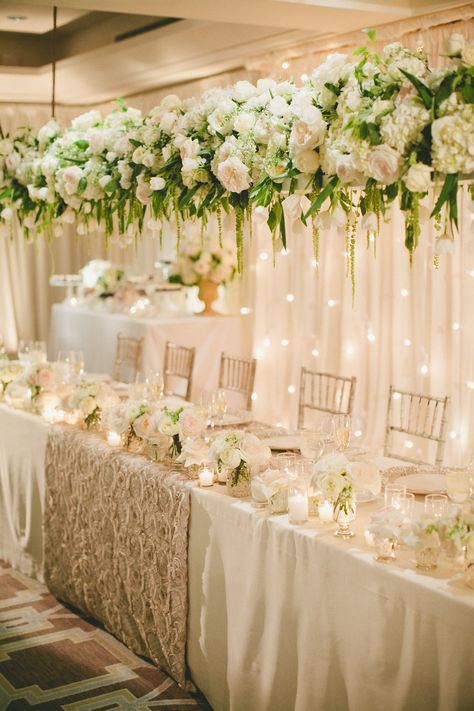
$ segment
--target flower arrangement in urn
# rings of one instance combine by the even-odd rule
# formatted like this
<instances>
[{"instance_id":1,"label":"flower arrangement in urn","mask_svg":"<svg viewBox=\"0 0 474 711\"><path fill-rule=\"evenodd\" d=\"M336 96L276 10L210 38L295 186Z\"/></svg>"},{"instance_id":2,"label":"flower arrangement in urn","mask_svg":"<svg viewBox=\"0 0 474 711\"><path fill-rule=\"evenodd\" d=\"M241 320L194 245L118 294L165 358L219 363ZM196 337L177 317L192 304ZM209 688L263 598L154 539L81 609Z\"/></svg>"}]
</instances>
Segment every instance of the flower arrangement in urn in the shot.
<instances>
[{"instance_id":1,"label":"flower arrangement in urn","mask_svg":"<svg viewBox=\"0 0 474 711\"><path fill-rule=\"evenodd\" d=\"M218 475L218 480L222 482L225 477L228 492L233 496L240 497L250 496L250 480L251 472L259 470L267 465L271 457L271 451L269 447L261 442L254 434L239 431L221 433L212 443L209 456L211 461L215 462Z\"/></svg>"},{"instance_id":2,"label":"flower arrangement in urn","mask_svg":"<svg viewBox=\"0 0 474 711\"><path fill-rule=\"evenodd\" d=\"M233 241L225 238L220 240L217 236L208 236L203 239L196 234L182 240L180 247L180 253L177 260L173 265L169 281L173 283L180 283L186 286L198 285L199 289L199 298L205 303L205 307L201 314L206 315L211 315L215 313L211 305L217 298L217 285L231 282L235 275L237 264L236 249Z\"/></svg>"}]
</instances>

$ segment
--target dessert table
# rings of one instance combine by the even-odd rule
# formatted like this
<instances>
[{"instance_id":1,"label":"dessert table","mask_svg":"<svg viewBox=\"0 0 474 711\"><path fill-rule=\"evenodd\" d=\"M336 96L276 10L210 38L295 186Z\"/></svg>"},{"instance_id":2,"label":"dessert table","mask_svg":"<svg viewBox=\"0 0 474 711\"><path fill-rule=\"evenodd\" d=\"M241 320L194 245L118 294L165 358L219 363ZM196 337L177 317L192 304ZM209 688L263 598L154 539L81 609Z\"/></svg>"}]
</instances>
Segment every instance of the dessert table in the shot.
<instances>
[{"instance_id":1,"label":"dessert table","mask_svg":"<svg viewBox=\"0 0 474 711\"><path fill-rule=\"evenodd\" d=\"M248 357L248 353L243 349L246 342L243 319L239 316L202 316L186 313L165 314L151 318L109 312L82 306L63 303L53 305L51 325L49 356L51 360L56 358L60 350L80 350L84 352L86 371L113 374L117 334L144 339L143 368L157 370L162 368L166 341L171 341L187 347L196 347L192 399L198 399L201 390L214 390L217 386L221 351L235 356Z\"/></svg>"}]
</instances>

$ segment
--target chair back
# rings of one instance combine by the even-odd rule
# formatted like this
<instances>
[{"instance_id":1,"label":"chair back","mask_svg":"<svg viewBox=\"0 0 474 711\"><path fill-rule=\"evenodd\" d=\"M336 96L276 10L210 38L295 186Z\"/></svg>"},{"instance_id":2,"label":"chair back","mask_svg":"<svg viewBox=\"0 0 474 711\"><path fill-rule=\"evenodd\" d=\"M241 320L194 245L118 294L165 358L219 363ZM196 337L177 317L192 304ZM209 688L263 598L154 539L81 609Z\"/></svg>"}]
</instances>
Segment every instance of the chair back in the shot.
<instances>
[{"instance_id":1,"label":"chair back","mask_svg":"<svg viewBox=\"0 0 474 711\"><path fill-rule=\"evenodd\" d=\"M254 386L256 367L256 359L246 359L229 355L223 352L221 355L218 388L224 390L241 394L245 400L245 406L247 410L251 410L253 402L252 397Z\"/></svg>"},{"instance_id":2,"label":"chair back","mask_svg":"<svg viewBox=\"0 0 474 711\"><path fill-rule=\"evenodd\" d=\"M144 338L139 339L125 336L118 332L116 342L116 352L114 366L114 379L118 381L131 382L135 380L137 374L141 368L142 362ZM124 368L129 376L124 378Z\"/></svg>"},{"instance_id":3,"label":"chair back","mask_svg":"<svg viewBox=\"0 0 474 711\"><path fill-rule=\"evenodd\" d=\"M423 464L429 464L428 456L415 456L395 453L393 447L393 433L400 433L435 443L435 465L440 466L443 460L447 422L447 413L449 397L441 398L426 396L396 389L391 385L389 389L384 455L388 457L393 457L414 463ZM408 439L405 443L405 448L410 452L414 443Z\"/></svg>"},{"instance_id":4,"label":"chair back","mask_svg":"<svg viewBox=\"0 0 474 711\"><path fill-rule=\"evenodd\" d=\"M300 389L298 415L298 429L304 426L305 415L307 410L320 412L334 415L341 414L351 414L353 405L356 383L356 377L349 378L321 372L314 372L302 366L300 380Z\"/></svg>"},{"instance_id":5,"label":"chair back","mask_svg":"<svg viewBox=\"0 0 474 711\"><path fill-rule=\"evenodd\" d=\"M178 345L168 341L165 346L164 367L164 393L167 395L176 395L190 401L191 394L194 363L196 349Z\"/></svg>"}]
</instances>

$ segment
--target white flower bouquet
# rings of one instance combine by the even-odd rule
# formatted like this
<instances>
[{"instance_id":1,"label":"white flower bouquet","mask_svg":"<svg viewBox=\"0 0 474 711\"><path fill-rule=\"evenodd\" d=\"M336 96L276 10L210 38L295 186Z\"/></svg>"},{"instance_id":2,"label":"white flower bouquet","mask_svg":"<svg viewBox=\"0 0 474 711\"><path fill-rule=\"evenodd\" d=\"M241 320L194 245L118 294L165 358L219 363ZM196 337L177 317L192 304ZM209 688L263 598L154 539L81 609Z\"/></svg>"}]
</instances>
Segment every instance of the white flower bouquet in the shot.
<instances>
[{"instance_id":1,"label":"white flower bouquet","mask_svg":"<svg viewBox=\"0 0 474 711\"><path fill-rule=\"evenodd\" d=\"M133 433L152 449L155 458L161 458L166 454L173 458L177 458L187 466L191 466L196 463L194 459L199 458L197 445L192 443L198 442L207 425L207 421L199 407L191 407L172 409L166 406L152 411L148 409L133 421ZM179 458L182 453L183 457Z\"/></svg>"},{"instance_id":2,"label":"white flower bouquet","mask_svg":"<svg viewBox=\"0 0 474 711\"><path fill-rule=\"evenodd\" d=\"M118 404L119 399L110 386L103 382L86 381L82 380L75 388L69 398L69 405L72 409L79 410L87 427L91 428L99 424L102 414L105 410Z\"/></svg>"},{"instance_id":3,"label":"white flower bouquet","mask_svg":"<svg viewBox=\"0 0 474 711\"><path fill-rule=\"evenodd\" d=\"M22 372L22 366L18 364L12 364L7 360L0 360L0 394L4 394L6 390L8 385L18 377Z\"/></svg>"},{"instance_id":4,"label":"white flower bouquet","mask_svg":"<svg viewBox=\"0 0 474 711\"><path fill-rule=\"evenodd\" d=\"M104 260L92 260L80 270L85 289L94 289L104 293L110 293L117 289L120 283L124 281L126 272L122 269L113 265L110 261Z\"/></svg>"},{"instance_id":5,"label":"white flower bouquet","mask_svg":"<svg viewBox=\"0 0 474 711\"><path fill-rule=\"evenodd\" d=\"M210 458L216 465L218 472L227 473L227 483L232 494L246 496L250 491L250 477L251 471L257 471L268 464L271 457L271 451L269 447L261 442L254 434L239 431L224 432L216 437L210 448Z\"/></svg>"},{"instance_id":6,"label":"white flower bouquet","mask_svg":"<svg viewBox=\"0 0 474 711\"><path fill-rule=\"evenodd\" d=\"M188 238L183 238L180 247L180 251L177 261L173 263L169 280L173 283L179 283L189 286L197 285L204 280L209 280L217 284L231 282L236 272L236 249L233 241L225 238L219 243L218 237L206 237L203 242L199 236L192 236Z\"/></svg>"},{"instance_id":7,"label":"white flower bouquet","mask_svg":"<svg viewBox=\"0 0 474 711\"><path fill-rule=\"evenodd\" d=\"M55 372L51 364L44 362L29 364L25 369L21 377L29 388L32 402L36 401L41 393L45 391L50 393L54 389L56 382Z\"/></svg>"},{"instance_id":8,"label":"white flower bouquet","mask_svg":"<svg viewBox=\"0 0 474 711\"><path fill-rule=\"evenodd\" d=\"M106 409L102 416L102 425L104 429L115 432L122 436L124 446L127 450L133 445L140 446L143 440L139 433L144 425L142 417L145 415L150 415L150 410L148 404L133 400L126 400Z\"/></svg>"},{"instance_id":9,"label":"white flower bouquet","mask_svg":"<svg viewBox=\"0 0 474 711\"><path fill-rule=\"evenodd\" d=\"M375 496L380 493L381 485L381 478L378 468L370 463L362 462L351 463L343 454L337 453L327 455L318 461L315 467L316 486L320 489L327 498L333 502L334 511L341 510L347 515L354 511L355 495L357 491L368 491Z\"/></svg>"}]
</instances>

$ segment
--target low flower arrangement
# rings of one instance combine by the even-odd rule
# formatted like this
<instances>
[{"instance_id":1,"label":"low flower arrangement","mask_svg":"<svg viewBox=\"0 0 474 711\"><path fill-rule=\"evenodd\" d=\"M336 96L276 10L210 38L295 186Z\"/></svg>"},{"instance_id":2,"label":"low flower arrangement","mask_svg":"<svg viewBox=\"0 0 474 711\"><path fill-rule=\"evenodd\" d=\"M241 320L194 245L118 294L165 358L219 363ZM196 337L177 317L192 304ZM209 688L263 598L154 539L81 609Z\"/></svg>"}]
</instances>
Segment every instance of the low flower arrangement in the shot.
<instances>
[{"instance_id":1,"label":"low flower arrangement","mask_svg":"<svg viewBox=\"0 0 474 711\"><path fill-rule=\"evenodd\" d=\"M131 400L127 400L108 408L104 413L102 417L102 422L103 428L117 433L122 436L123 444L126 449L130 449L132 445L141 445L142 439L140 434L143 423L143 418L150 416L150 410L148 404L139 401Z\"/></svg>"},{"instance_id":2,"label":"low flower arrangement","mask_svg":"<svg viewBox=\"0 0 474 711\"><path fill-rule=\"evenodd\" d=\"M374 497L380 493L381 485L381 478L378 469L370 463L358 462L352 463L342 454L329 454L319 460L315 467L316 485L322 491L326 498L333 502L333 506L335 517L340 510L347 516L355 513L356 492L369 491Z\"/></svg>"},{"instance_id":3,"label":"low flower arrangement","mask_svg":"<svg viewBox=\"0 0 474 711\"><path fill-rule=\"evenodd\" d=\"M41 393L53 391L56 383L56 379L55 372L51 364L43 362L28 364L20 377L30 389L30 398L33 403L37 402Z\"/></svg>"},{"instance_id":4,"label":"low flower arrangement","mask_svg":"<svg viewBox=\"0 0 474 711\"><path fill-rule=\"evenodd\" d=\"M92 428L97 426L101 420L102 414L106 409L118 404L119 399L110 386L103 382L86 381L82 380L69 397L69 405L72 409L80 411L84 422L87 428Z\"/></svg>"},{"instance_id":5,"label":"low flower arrangement","mask_svg":"<svg viewBox=\"0 0 474 711\"><path fill-rule=\"evenodd\" d=\"M13 381L21 374L22 370L22 366L15 364L10 364L8 360L0 360L0 395L4 395L8 385Z\"/></svg>"},{"instance_id":6,"label":"low flower arrangement","mask_svg":"<svg viewBox=\"0 0 474 711\"><path fill-rule=\"evenodd\" d=\"M178 283L188 286L194 286L205 280L209 280L218 285L232 281L236 273L237 263L235 243L227 238L219 240L217 236L206 236L203 240L198 236L181 239L179 256L172 266L169 281L173 283Z\"/></svg>"},{"instance_id":7,"label":"low flower arrangement","mask_svg":"<svg viewBox=\"0 0 474 711\"><path fill-rule=\"evenodd\" d=\"M83 285L86 289L93 289L103 293L113 293L117 288L125 279L125 271L121 268L114 266L110 261L102 260L92 260L84 267L80 271L82 277Z\"/></svg>"},{"instance_id":8,"label":"low flower arrangement","mask_svg":"<svg viewBox=\"0 0 474 711\"><path fill-rule=\"evenodd\" d=\"M219 434L210 447L210 460L214 462L219 472L227 474L227 483L230 493L235 496L248 496L250 492L250 479L251 471L257 471L268 464L271 457L271 449L265 445L253 434L240 431L232 431Z\"/></svg>"}]
</instances>

